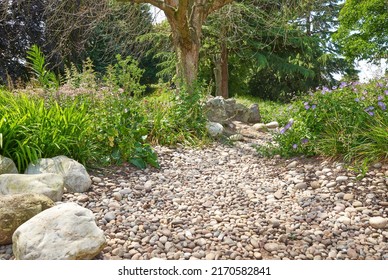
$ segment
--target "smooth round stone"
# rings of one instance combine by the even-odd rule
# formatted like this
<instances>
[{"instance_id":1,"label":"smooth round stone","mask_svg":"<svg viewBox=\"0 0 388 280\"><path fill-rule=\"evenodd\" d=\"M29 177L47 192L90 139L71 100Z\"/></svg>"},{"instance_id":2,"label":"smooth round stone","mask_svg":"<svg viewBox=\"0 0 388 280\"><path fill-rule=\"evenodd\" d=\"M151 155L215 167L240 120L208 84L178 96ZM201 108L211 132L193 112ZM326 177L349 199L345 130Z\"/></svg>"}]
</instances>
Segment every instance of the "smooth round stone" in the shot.
<instances>
[{"instance_id":1,"label":"smooth round stone","mask_svg":"<svg viewBox=\"0 0 388 280\"><path fill-rule=\"evenodd\" d=\"M352 220L347 217L342 216L338 218L337 221L338 222L346 225L350 225L351 221Z\"/></svg>"},{"instance_id":2,"label":"smooth round stone","mask_svg":"<svg viewBox=\"0 0 388 280\"><path fill-rule=\"evenodd\" d=\"M279 249L279 245L276 243L267 243L264 245L264 249L268 251L269 252L277 251Z\"/></svg>"},{"instance_id":3,"label":"smooth round stone","mask_svg":"<svg viewBox=\"0 0 388 280\"><path fill-rule=\"evenodd\" d=\"M251 238L250 242L254 248L259 248L260 246L258 240L254 238Z\"/></svg>"},{"instance_id":4,"label":"smooth round stone","mask_svg":"<svg viewBox=\"0 0 388 280\"><path fill-rule=\"evenodd\" d=\"M317 189L320 188L320 183L318 181L314 181L310 183L310 185L313 189Z\"/></svg>"},{"instance_id":5,"label":"smooth round stone","mask_svg":"<svg viewBox=\"0 0 388 280\"><path fill-rule=\"evenodd\" d=\"M163 236L159 238L159 241L163 244L165 244L168 240L169 239L165 236Z\"/></svg>"},{"instance_id":6,"label":"smooth round stone","mask_svg":"<svg viewBox=\"0 0 388 280\"><path fill-rule=\"evenodd\" d=\"M348 177L346 176L338 176L336 179L337 182L341 182L340 183L348 180Z\"/></svg>"},{"instance_id":7,"label":"smooth round stone","mask_svg":"<svg viewBox=\"0 0 388 280\"><path fill-rule=\"evenodd\" d=\"M104 215L104 219L108 222L109 222L116 219L116 214L113 212L108 212Z\"/></svg>"},{"instance_id":8,"label":"smooth round stone","mask_svg":"<svg viewBox=\"0 0 388 280\"><path fill-rule=\"evenodd\" d=\"M208 260L214 260L216 256L216 254L212 252L208 253L207 252L205 259Z\"/></svg>"},{"instance_id":9,"label":"smooth round stone","mask_svg":"<svg viewBox=\"0 0 388 280\"><path fill-rule=\"evenodd\" d=\"M295 186L295 189L302 190L307 188L307 184L304 182L300 182L299 184L298 182Z\"/></svg>"},{"instance_id":10,"label":"smooth round stone","mask_svg":"<svg viewBox=\"0 0 388 280\"><path fill-rule=\"evenodd\" d=\"M371 227L378 229L382 229L386 228L387 224L388 224L388 220L387 218L379 217L373 217L369 219L369 223Z\"/></svg>"},{"instance_id":11,"label":"smooth round stone","mask_svg":"<svg viewBox=\"0 0 388 280\"><path fill-rule=\"evenodd\" d=\"M354 195L352 194L344 194L343 199L343 200L350 201L354 199Z\"/></svg>"},{"instance_id":12,"label":"smooth round stone","mask_svg":"<svg viewBox=\"0 0 388 280\"><path fill-rule=\"evenodd\" d=\"M92 182L97 183L101 183L102 181L102 179L98 177L92 177Z\"/></svg>"}]
</instances>

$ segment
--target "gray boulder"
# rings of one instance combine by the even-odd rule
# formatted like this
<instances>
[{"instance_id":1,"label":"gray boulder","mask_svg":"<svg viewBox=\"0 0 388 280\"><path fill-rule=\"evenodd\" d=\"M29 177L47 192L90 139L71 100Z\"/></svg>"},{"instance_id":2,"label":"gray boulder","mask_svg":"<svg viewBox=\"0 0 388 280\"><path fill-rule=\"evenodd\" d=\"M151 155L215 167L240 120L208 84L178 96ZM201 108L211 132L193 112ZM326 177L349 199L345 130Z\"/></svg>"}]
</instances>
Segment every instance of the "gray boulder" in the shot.
<instances>
[{"instance_id":1,"label":"gray boulder","mask_svg":"<svg viewBox=\"0 0 388 280\"><path fill-rule=\"evenodd\" d=\"M0 175L3 174L17 174L18 172L18 171L15 164L10 158L4 157L0 155Z\"/></svg>"},{"instance_id":2,"label":"gray boulder","mask_svg":"<svg viewBox=\"0 0 388 280\"><path fill-rule=\"evenodd\" d=\"M222 97L218 96L217 97L209 99L206 103L204 107L207 118L210 122L214 122L223 124L223 123L227 122L228 118L228 116L225 105L225 101Z\"/></svg>"},{"instance_id":3,"label":"gray boulder","mask_svg":"<svg viewBox=\"0 0 388 280\"><path fill-rule=\"evenodd\" d=\"M223 126L219 123L213 122L208 122L206 126L207 128L207 130L210 136L215 137L222 135L224 130Z\"/></svg>"},{"instance_id":4,"label":"gray boulder","mask_svg":"<svg viewBox=\"0 0 388 280\"><path fill-rule=\"evenodd\" d=\"M54 205L53 201L44 195L27 193L28 194L19 194L0 196L0 245L12 244L12 236L15 230L22 224L31 218L44 210L53 206Z\"/></svg>"},{"instance_id":5,"label":"gray boulder","mask_svg":"<svg viewBox=\"0 0 388 280\"><path fill-rule=\"evenodd\" d=\"M238 103L236 103L235 108L235 112L233 118L233 120L240 121L244 123L248 123L250 118L250 112L249 108L242 104Z\"/></svg>"},{"instance_id":6,"label":"gray boulder","mask_svg":"<svg viewBox=\"0 0 388 280\"><path fill-rule=\"evenodd\" d=\"M102 230L97 227L93 213L89 210L80 206L75 203L64 203L55 206L40 213L23 224L14 232L12 240L13 242L13 252L16 260L75 260L92 259L100 253L106 244L106 240Z\"/></svg>"},{"instance_id":7,"label":"gray boulder","mask_svg":"<svg viewBox=\"0 0 388 280\"><path fill-rule=\"evenodd\" d=\"M252 104L249 109L250 116L249 117L248 122L251 123L259 123L261 121L261 117L258 104Z\"/></svg>"},{"instance_id":8,"label":"gray boulder","mask_svg":"<svg viewBox=\"0 0 388 280\"><path fill-rule=\"evenodd\" d=\"M29 193L33 193L45 195L54 201L60 201L62 198L64 186L64 181L62 176L56 174L50 173L44 174L32 174L28 175L24 174L4 174L0 175L0 195L14 194Z\"/></svg>"},{"instance_id":9,"label":"gray boulder","mask_svg":"<svg viewBox=\"0 0 388 280\"><path fill-rule=\"evenodd\" d=\"M47 158L39 159L36 163L29 164L25 172L27 174L54 173L63 176L64 180L64 186L68 192L74 192L81 193L87 191L90 187L92 182L89 175L86 170L84 166L76 161L65 156L59 156L52 158Z\"/></svg>"}]
</instances>

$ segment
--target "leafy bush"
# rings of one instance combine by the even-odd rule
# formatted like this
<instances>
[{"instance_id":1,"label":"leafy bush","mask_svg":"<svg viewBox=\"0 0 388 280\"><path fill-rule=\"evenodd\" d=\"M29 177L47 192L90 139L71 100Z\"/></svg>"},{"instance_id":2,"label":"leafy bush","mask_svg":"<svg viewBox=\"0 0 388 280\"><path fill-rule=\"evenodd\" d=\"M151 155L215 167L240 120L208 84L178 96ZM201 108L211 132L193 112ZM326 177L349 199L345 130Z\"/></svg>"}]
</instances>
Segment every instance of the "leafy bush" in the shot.
<instances>
[{"instance_id":1,"label":"leafy bush","mask_svg":"<svg viewBox=\"0 0 388 280\"><path fill-rule=\"evenodd\" d=\"M197 85L190 95L183 87L177 92L165 89L164 91L149 98L144 99L144 106L149 119L149 140L153 143L163 145L175 145L179 143L186 145L198 145L207 141L206 119L202 109L202 105L205 91L202 86Z\"/></svg>"},{"instance_id":2,"label":"leafy bush","mask_svg":"<svg viewBox=\"0 0 388 280\"><path fill-rule=\"evenodd\" d=\"M135 96L140 97L144 92L146 87L140 84L140 80L144 72L145 71L138 67L138 62L128 55L124 60L119 53L116 57L117 63L108 66L104 80L107 86L116 91L121 88L127 96Z\"/></svg>"},{"instance_id":3,"label":"leafy bush","mask_svg":"<svg viewBox=\"0 0 388 280\"><path fill-rule=\"evenodd\" d=\"M91 137L94 120L91 116L87 114L87 106L75 102L67 107L60 107L58 103L54 102L49 104L42 99L35 98L23 93L18 94L4 91L0 91L0 132L2 136L2 144L0 148L0 154L12 158L17 164L19 170L23 171L29 163L41 157L52 157L60 154L69 156L83 163L97 159L97 148L96 144Z\"/></svg>"},{"instance_id":4,"label":"leafy bush","mask_svg":"<svg viewBox=\"0 0 388 280\"><path fill-rule=\"evenodd\" d=\"M293 104L295 111L293 119L286 124L282 123L284 127L274 136L278 145L272 149L276 152L287 156L299 154L305 154L310 155L317 154L332 157L340 157L349 162L368 164L379 160L384 161L388 159L388 113L387 109L388 99L388 84L386 79L363 84L356 82L348 84L344 82L338 87L329 88L324 87L298 101Z\"/></svg>"}]
</instances>

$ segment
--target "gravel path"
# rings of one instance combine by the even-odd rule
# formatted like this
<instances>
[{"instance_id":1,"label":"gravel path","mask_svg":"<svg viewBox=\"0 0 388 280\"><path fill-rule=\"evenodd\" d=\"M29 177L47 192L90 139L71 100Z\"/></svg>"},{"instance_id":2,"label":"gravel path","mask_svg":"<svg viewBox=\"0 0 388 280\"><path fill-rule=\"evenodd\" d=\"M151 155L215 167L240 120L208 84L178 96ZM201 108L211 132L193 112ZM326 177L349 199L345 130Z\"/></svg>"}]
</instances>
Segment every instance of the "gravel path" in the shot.
<instances>
[{"instance_id":1,"label":"gravel path","mask_svg":"<svg viewBox=\"0 0 388 280\"><path fill-rule=\"evenodd\" d=\"M269 259L388 259L388 165L378 164L360 181L355 174L345 169L342 164L316 159L295 159L291 160L260 158L249 142L239 142L234 146L215 145L204 149L171 149L164 147L155 147L161 163L161 169L137 170L130 166L123 166L91 171L93 183L91 191L83 194L65 194L63 201L74 201L94 212L99 225L105 232L109 244L97 258L104 259ZM11 246L1 246L0 259L12 258Z\"/></svg>"}]
</instances>

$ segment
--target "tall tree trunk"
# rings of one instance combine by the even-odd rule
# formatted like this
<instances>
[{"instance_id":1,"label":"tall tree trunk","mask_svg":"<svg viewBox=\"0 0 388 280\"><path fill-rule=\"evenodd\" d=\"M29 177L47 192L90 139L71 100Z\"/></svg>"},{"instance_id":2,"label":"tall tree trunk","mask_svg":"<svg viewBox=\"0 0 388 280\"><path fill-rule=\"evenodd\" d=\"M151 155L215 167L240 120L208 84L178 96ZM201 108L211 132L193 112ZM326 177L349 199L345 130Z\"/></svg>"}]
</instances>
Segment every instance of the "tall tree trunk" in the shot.
<instances>
[{"instance_id":1,"label":"tall tree trunk","mask_svg":"<svg viewBox=\"0 0 388 280\"><path fill-rule=\"evenodd\" d=\"M128 0L135 3L148 3L157 7L163 11L171 27L173 42L177 52L178 61L177 68L178 82L183 82L188 88L189 92L192 92L192 88L197 77L198 69L199 50L201 45L202 26L208 15L218 9L234 1L232 0Z\"/></svg>"},{"instance_id":2,"label":"tall tree trunk","mask_svg":"<svg viewBox=\"0 0 388 280\"><path fill-rule=\"evenodd\" d=\"M192 42L188 44L176 44L175 46L176 48L178 61L177 66L177 74L178 80L184 83L185 85L190 86L194 84L197 78L198 70L199 55L200 43L198 42Z\"/></svg>"},{"instance_id":3,"label":"tall tree trunk","mask_svg":"<svg viewBox=\"0 0 388 280\"><path fill-rule=\"evenodd\" d=\"M228 49L225 40L221 43L221 51L220 55L217 55L214 63L215 63L214 73L215 77L216 89L216 96L221 96L226 99L229 98L228 82L229 78L228 65Z\"/></svg>"}]
</instances>

